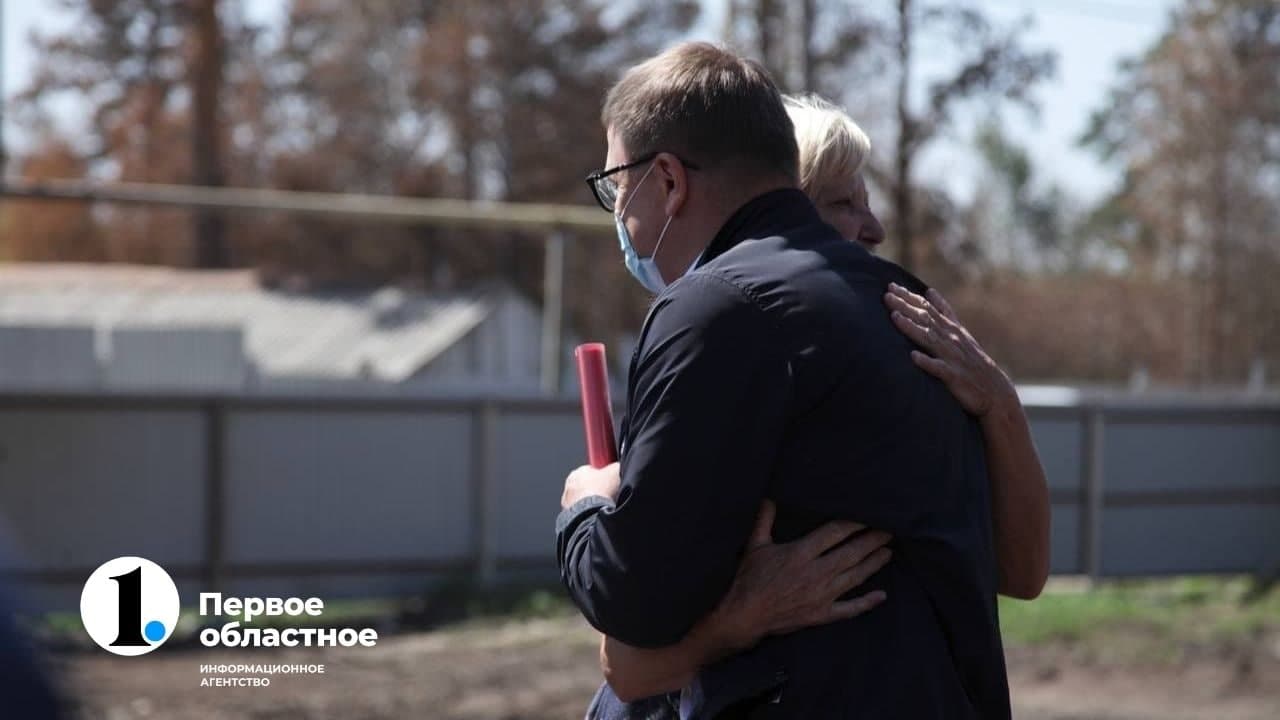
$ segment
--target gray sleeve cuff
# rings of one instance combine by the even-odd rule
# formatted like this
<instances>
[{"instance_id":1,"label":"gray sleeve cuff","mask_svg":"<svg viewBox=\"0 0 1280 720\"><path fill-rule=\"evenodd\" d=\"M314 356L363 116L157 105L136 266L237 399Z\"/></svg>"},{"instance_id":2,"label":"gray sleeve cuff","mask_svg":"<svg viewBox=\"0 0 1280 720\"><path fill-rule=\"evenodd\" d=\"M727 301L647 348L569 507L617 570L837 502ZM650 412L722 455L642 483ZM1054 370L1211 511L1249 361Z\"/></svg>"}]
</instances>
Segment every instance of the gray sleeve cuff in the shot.
<instances>
[{"instance_id":1,"label":"gray sleeve cuff","mask_svg":"<svg viewBox=\"0 0 1280 720\"><path fill-rule=\"evenodd\" d=\"M582 520L598 511L599 509L613 507L615 501L603 496L588 496L578 501L569 507L561 511L557 517L555 527L557 536L563 535L567 531L571 533L573 528L577 526Z\"/></svg>"}]
</instances>

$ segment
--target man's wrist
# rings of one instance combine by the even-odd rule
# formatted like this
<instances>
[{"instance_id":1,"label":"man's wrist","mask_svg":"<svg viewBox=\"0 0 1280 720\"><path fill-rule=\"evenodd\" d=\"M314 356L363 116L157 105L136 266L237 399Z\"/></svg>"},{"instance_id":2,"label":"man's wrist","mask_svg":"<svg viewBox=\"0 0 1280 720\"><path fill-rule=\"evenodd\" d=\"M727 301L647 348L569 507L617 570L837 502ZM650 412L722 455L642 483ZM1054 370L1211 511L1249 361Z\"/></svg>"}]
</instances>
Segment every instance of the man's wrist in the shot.
<instances>
[{"instance_id":1,"label":"man's wrist","mask_svg":"<svg viewBox=\"0 0 1280 720\"><path fill-rule=\"evenodd\" d=\"M586 490L568 491L562 498L562 510L566 510L581 502L586 499L594 497L603 499L610 502L614 502L612 498L602 492Z\"/></svg>"},{"instance_id":2,"label":"man's wrist","mask_svg":"<svg viewBox=\"0 0 1280 720\"><path fill-rule=\"evenodd\" d=\"M588 516L593 515L601 509L614 506L614 500L601 495L588 495L577 500L561 511L557 517L556 524L556 531L558 535L570 530Z\"/></svg>"}]
</instances>

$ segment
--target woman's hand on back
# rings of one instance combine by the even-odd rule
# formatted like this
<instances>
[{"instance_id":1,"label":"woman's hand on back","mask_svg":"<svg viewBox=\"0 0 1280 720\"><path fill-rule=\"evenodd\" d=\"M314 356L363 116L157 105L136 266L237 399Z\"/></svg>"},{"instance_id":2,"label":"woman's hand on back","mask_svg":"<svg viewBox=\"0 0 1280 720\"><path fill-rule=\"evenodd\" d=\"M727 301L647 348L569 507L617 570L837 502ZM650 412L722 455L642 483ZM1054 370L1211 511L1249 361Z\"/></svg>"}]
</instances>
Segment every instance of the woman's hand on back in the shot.
<instances>
[{"instance_id":1,"label":"woman's hand on back","mask_svg":"<svg viewBox=\"0 0 1280 720\"><path fill-rule=\"evenodd\" d=\"M892 312L892 321L901 332L927 352L916 350L912 352L913 361L925 371L941 380L969 413L981 418L1012 401L1017 402L1016 391L1010 379L990 357L962 324L945 298L936 290L930 289L925 297L894 284L890 285L884 301Z\"/></svg>"}]
</instances>

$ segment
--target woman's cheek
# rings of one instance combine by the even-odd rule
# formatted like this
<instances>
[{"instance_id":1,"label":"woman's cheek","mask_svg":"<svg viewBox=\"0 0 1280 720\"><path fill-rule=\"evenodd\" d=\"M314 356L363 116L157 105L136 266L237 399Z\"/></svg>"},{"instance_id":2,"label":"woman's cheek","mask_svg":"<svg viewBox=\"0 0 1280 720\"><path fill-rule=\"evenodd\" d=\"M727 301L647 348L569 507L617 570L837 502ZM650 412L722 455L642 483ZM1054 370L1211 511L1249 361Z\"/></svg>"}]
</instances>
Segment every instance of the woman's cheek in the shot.
<instances>
[{"instance_id":1,"label":"woman's cheek","mask_svg":"<svg viewBox=\"0 0 1280 720\"><path fill-rule=\"evenodd\" d=\"M836 227L844 239L851 241L856 241L860 235L861 229L861 221L851 213L840 213Z\"/></svg>"},{"instance_id":2,"label":"woman's cheek","mask_svg":"<svg viewBox=\"0 0 1280 720\"><path fill-rule=\"evenodd\" d=\"M824 206L818 212L822 220L836 229L845 240L856 241L861 231L862 223L858 214L847 208L840 207Z\"/></svg>"}]
</instances>

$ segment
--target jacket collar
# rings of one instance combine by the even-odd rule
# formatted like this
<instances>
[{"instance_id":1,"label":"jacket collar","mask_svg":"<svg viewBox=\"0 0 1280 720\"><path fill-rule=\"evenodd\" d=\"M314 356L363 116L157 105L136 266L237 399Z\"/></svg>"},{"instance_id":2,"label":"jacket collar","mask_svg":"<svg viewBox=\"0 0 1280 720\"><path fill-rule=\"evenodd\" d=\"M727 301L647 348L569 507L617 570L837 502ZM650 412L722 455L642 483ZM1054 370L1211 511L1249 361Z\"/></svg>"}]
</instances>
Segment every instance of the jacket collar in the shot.
<instances>
[{"instance_id":1,"label":"jacket collar","mask_svg":"<svg viewBox=\"0 0 1280 720\"><path fill-rule=\"evenodd\" d=\"M807 196L797 188L782 188L764 193L748 201L736 210L722 226L715 237L703 252L695 267L700 267L745 240L766 237L776 234L781 230L820 221L817 211Z\"/></svg>"}]
</instances>

